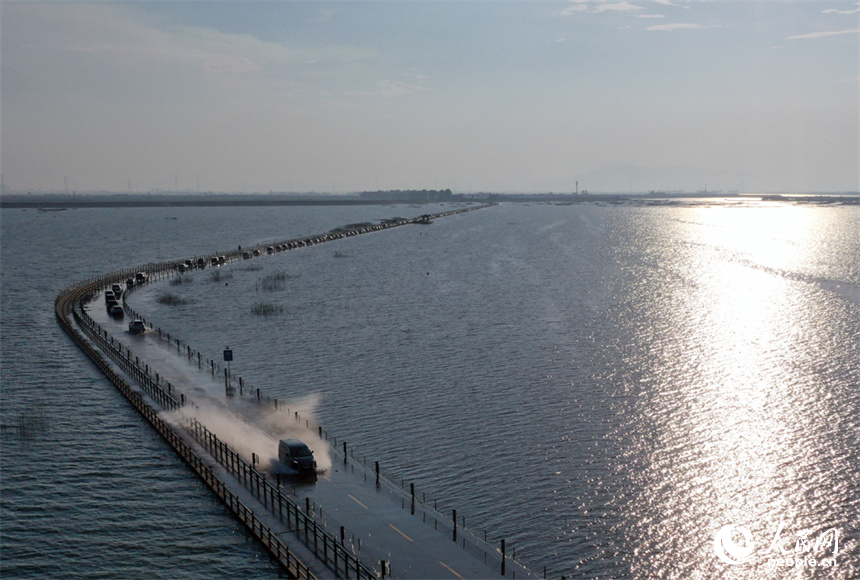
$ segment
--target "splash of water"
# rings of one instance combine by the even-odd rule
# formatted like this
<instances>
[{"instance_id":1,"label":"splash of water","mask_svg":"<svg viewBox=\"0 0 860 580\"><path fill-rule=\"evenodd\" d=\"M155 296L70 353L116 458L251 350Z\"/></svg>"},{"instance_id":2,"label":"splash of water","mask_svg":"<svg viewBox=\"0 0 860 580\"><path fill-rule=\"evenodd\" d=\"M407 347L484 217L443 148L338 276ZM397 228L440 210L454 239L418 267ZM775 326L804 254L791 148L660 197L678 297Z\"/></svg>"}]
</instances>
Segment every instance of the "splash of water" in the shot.
<instances>
[{"instance_id":1,"label":"splash of water","mask_svg":"<svg viewBox=\"0 0 860 580\"><path fill-rule=\"evenodd\" d=\"M295 438L303 440L314 453L320 471L327 471L332 465L330 446L316 432L306 426L305 419L313 423L314 412L321 400L318 395L310 395L291 403L281 405L279 409L261 408L255 404L242 404L241 413L226 405L216 402L206 403L193 407L186 407L164 415L165 419L173 422L195 418L250 464L254 453L258 457L260 469L276 471L281 467L278 458L278 443L280 439Z\"/></svg>"}]
</instances>

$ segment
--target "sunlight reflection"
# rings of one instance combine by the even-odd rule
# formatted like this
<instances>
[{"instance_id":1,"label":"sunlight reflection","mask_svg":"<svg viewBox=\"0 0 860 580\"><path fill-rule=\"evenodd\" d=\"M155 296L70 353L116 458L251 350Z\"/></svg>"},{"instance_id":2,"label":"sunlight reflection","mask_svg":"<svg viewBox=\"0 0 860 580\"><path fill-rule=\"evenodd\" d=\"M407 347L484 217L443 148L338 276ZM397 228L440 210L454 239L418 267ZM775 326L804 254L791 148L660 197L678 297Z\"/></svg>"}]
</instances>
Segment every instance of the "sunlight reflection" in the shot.
<instances>
[{"instance_id":1,"label":"sunlight reflection","mask_svg":"<svg viewBox=\"0 0 860 580\"><path fill-rule=\"evenodd\" d=\"M767 566L771 556L763 542L782 520L814 530L826 523L820 509L805 491L813 482L821 451L818 444L820 430L828 425L828 408L822 404L820 378L798 371L799 360L808 358L806 326L816 306L813 296L818 289L803 275L803 262L819 259L812 241L818 236L815 213L805 208L777 207L743 212L725 208L696 209L677 224L681 231L668 234L667 247L672 247L672 237L693 241L680 256L676 251L659 279L673 276L679 281L668 296L658 296L659 284L643 286L651 310L645 316L661 322L646 334L650 360L661 361L645 370L642 382L653 386L643 391L640 404L645 415L634 420L650 425L636 449L648 452L648 468L635 476L649 497L641 499L638 526L643 545L636 558L647 557L648 565L633 563L634 570L643 577L672 570L674 576L786 577L786 570ZM758 549L752 554L749 567L729 568L716 560L712 546L713 534L725 524L741 524L757 538ZM687 566L678 566L677 558L686 558Z\"/></svg>"}]
</instances>

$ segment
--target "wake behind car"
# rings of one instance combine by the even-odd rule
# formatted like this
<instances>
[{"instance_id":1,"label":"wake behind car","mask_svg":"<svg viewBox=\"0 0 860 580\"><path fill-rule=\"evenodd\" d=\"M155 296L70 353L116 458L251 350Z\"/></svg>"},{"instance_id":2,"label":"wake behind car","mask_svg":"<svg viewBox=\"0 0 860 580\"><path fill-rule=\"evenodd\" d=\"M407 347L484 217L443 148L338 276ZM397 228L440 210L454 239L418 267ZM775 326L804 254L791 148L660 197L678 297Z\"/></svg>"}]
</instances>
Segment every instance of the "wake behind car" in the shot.
<instances>
[{"instance_id":1,"label":"wake behind car","mask_svg":"<svg viewBox=\"0 0 860 580\"><path fill-rule=\"evenodd\" d=\"M317 463L312 452L308 446L299 439L284 439L279 442L279 461L289 468L296 471L301 475L310 475L316 473Z\"/></svg>"}]
</instances>

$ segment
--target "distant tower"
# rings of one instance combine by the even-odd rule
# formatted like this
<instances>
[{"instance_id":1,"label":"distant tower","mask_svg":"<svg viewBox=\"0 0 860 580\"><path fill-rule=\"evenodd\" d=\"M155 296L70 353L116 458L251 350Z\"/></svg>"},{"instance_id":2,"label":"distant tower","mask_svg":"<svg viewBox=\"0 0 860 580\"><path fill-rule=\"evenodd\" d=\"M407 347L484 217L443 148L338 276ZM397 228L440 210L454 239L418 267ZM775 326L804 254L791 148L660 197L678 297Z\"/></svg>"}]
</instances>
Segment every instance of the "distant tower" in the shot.
<instances>
[{"instance_id":1,"label":"distant tower","mask_svg":"<svg viewBox=\"0 0 860 580\"><path fill-rule=\"evenodd\" d=\"M64 176L64 189L65 193L68 193L68 189L67 176Z\"/></svg>"}]
</instances>

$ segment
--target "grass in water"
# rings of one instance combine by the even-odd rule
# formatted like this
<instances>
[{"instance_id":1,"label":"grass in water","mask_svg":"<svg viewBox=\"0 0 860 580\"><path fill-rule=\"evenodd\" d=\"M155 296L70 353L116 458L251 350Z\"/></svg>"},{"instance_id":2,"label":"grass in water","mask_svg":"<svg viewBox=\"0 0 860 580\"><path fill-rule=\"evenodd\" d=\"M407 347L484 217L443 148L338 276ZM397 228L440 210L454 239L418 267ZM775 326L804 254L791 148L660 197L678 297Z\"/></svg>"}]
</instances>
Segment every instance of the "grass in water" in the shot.
<instances>
[{"instance_id":1,"label":"grass in water","mask_svg":"<svg viewBox=\"0 0 860 580\"><path fill-rule=\"evenodd\" d=\"M291 277L283 271L278 271L267 275L258 283L258 287L265 291L275 291L284 290L286 287L286 283Z\"/></svg>"},{"instance_id":2,"label":"grass in water","mask_svg":"<svg viewBox=\"0 0 860 580\"><path fill-rule=\"evenodd\" d=\"M256 302L251 309L252 314L260 316L271 316L283 314L284 306L270 303Z\"/></svg>"},{"instance_id":3,"label":"grass in water","mask_svg":"<svg viewBox=\"0 0 860 580\"><path fill-rule=\"evenodd\" d=\"M211 274L209 278L210 282L220 282L225 280L229 280L233 278L233 276L231 272L224 273L220 270L216 270Z\"/></svg>"},{"instance_id":4,"label":"grass in water","mask_svg":"<svg viewBox=\"0 0 860 580\"><path fill-rule=\"evenodd\" d=\"M193 301L188 299L183 298L175 294L169 293L163 293L158 297L156 301L161 304L169 306L175 306L189 304L193 303Z\"/></svg>"}]
</instances>

